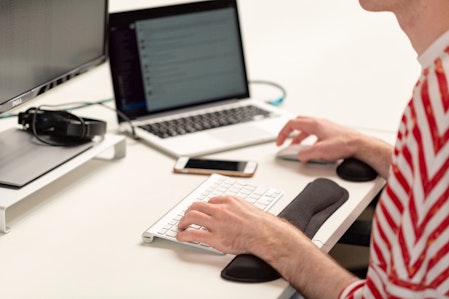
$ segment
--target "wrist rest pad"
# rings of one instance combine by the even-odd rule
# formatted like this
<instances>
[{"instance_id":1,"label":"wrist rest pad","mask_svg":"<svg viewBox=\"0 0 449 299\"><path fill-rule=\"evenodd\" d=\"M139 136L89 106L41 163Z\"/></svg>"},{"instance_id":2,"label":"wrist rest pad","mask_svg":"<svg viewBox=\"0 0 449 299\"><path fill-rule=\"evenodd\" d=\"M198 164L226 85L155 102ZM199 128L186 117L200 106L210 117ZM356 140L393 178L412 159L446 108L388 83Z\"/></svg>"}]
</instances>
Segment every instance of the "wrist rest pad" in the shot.
<instances>
[{"instance_id":1,"label":"wrist rest pad","mask_svg":"<svg viewBox=\"0 0 449 299\"><path fill-rule=\"evenodd\" d=\"M331 215L350 197L348 191L329 179L323 178L318 178L306 186L279 214L278 217L284 218L302 231L305 235L311 239L326 220ZM221 277L227 280L233 281L250 283L271 281L280 278L279 273L264 261L256 256L249 254L239 254L221 271Z\"/></svg>"}]
</instances>

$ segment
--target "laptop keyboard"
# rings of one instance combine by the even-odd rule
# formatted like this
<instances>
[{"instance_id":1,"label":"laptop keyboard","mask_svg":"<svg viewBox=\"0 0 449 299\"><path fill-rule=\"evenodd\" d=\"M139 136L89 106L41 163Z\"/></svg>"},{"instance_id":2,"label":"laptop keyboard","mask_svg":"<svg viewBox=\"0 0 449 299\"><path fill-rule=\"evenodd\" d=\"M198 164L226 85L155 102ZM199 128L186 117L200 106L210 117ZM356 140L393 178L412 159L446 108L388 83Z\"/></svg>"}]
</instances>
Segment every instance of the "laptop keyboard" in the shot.
<instances>
[{"instance_id":1,"label":"laptop keyboard","mask_svg":"<svg viewBox=\"0 0 449 299\"><path fill-rule=\"evenodd\" d=\"M251 183L243 179L236 179L217 174L212 174L195 189L168 212L143 233L143 239L147 242L152 242L154 237L157 237L177 242L176 237L178 230L178 222L192 203L198 201L206 202L212 197L226 195L238 196L244 199L260 209L267 211L282 197L283 193L281 190ZM182 243L209 251L221 253L208 245L200 243ZM188 229L206 230L205 228L197 225L191 225Z\"/></svg>"},{"instance_id":2,"label":"laptop keyboard","mask_svg":"<svg viewBox=\"0 0 449 299\"><path fill-rule=\"evenodd\" d=\"M161 138L166 138L211 129L225 126L240 123L251 121L257 119L263 119L271 116L271 112L252 105L240 107L197 115L181 118L143 125L139 126L143 129Z\"/></svg>"}]
</instances>

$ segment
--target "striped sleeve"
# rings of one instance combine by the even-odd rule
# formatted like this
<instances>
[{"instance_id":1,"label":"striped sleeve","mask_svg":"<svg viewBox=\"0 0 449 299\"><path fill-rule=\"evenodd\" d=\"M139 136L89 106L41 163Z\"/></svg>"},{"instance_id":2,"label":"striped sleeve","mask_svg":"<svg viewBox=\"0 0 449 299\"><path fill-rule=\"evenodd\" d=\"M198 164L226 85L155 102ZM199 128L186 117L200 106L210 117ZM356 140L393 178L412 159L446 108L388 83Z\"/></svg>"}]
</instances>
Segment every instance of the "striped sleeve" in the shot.
<instances>
[{"instance_id":1,"label":"striped sleeve","mask_svg":"<svg viewBox=\"0 0 449 299\"><path fill-rule=\"evenodd\" d=\"M339 298L449 298L449 79L449 46L443 55L435 60L434 64L423 72L421 79L415 87L412 98L402 117L387 184L377 206L373 222L369 269L365 281L355 282L342 291Z\"/></svg>"}]
</instances>

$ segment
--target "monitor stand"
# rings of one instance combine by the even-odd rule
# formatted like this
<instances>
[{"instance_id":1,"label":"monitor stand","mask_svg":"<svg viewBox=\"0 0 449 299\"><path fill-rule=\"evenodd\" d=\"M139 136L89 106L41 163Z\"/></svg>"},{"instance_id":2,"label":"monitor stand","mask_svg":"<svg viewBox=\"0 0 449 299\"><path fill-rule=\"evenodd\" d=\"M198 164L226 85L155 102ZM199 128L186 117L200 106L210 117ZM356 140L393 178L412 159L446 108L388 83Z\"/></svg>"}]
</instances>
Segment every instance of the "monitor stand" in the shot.
<instances>
[{"instance_id":1,"label":"monitor stand","mask_svg":"<svg viewBox=\"0 0 449 299\"><path fill-rule=\"evenodd\" d=\"M126 156L126 140L124 136L109 134L105 134L101 140L93 142L72 148L66 147L59 147L44 145L35 141L34 136L20 129L14 128L0 133L0 234L9 232L9 228L6 225L6 209L69 172L93 158L98 157L112 159L119 159ZM113 148L113 153L112 158L108 150Z\"/></svg>"},{"instance_id":2,"label":"monitor stand","mask_svg":"<svg viewBox=\"0 0 449 299\"><path fill-rule=\"evenodd\" d=\"M22 187L81 153L92 147L93 143L91 142L80 145L67 147L46 145L39 141L31 134L23 130L12 128L0 133L0 187L18 188Z\"/></svg>"}]
</instances>

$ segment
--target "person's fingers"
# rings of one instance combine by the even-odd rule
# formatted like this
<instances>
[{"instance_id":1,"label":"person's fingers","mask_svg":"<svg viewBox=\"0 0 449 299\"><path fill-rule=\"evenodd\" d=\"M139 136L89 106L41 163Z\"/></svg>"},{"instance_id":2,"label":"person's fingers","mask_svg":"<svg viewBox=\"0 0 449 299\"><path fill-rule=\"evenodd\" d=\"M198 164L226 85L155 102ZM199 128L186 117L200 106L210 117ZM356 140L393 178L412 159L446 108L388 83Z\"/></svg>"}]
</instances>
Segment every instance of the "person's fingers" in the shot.
<instances>
[{"instance_id":1,"label":"person's fingers","mask_svg":"<svg viewBox=\"0 0 449 299\"><path fill-rule=\"evenodd\" d=\"M210 227L211 219L212 208L206 203L194 203L190 208L186 210L183 217L180 220L178 224L178 229L183 230L187 229L191 225L197 225L206 227Z\"/></svg>"},{"instance_id":2,"label":"person's fingers","mask_svg":"<svg viewBox=\"0 0 449 299\"><path fill-rule=\"evenodd\" d=\"M197 242L207 244L209 244L210 240L210 235L209 231L205 230L191 229L187 229L189 230L182 230L177 233L176 238L178 241L183 242Z\"/></svg>"},{"instance_id":3,"label":"person's fingers","mask_svg":"<svg viewBox=\"0 0 449 299\"><path fill-rule=\"evenodd\" d=\"M315 148L316 146L317 145L313 145L309 147L303 147L298 153L298 159L303 162L307 162L310 160L314 159L318 159L318 155Z\"/></svg>"},{"instance_id":4,"label":"person's fingers","mask_svg":"<svg viewBox=\"0 0 449 299\"><path fill-rule=\"evenodd\" d=\"M316 133L316 122L313 118L301 116L291 120L287 122L287 123L281 130L278 135L276 142L277 146L282 145L292 132L297 131L299 132L297 136L295 136L296 140L295 143L300 142L308 136Z\"/></svg>"},{"instance_id":5,"label":"person's fingers","mask_svg":"<svg viewBox=\"0 0 449 299\"><path fill-rule=\"evenodd\" d=\"M210 204L209 202L203 202L199 201L191 204L190 207L185 211L187 212L193 210L195 210L204 213L208 215L211 215L213 208Z\"/></svg>"},{"instance_id":6,"label":"person's fingers","mask_svg":"<svg viewBox=\"0 0 449 299\"><path fill-rule=\"evenodd\" d=\"M276 145L282 145L288 137L294 130L293 125L293 120L289 120L286 125L282 128L278 134L276 141Z\"/></svg>"},{"instance_id":7,"label":"person's fingers","mask_svg":"<svg viewBox=\"0 0 449 299\"><path fill-rule=\"evenodd\" d=\"M236 197L232 196L216 196L218 197L213 197L208 200L208 203L215 204L223 204L236 199Z\"/></svg>"},{"instance_id":8,"label":"person's fingers","mask_svg":"<svg viewBox=\"0 0 449 299\"><path fill-rule=\"evenodd\" d=\"M248 202L245 201L245 200L239 197L233 196L219 196L217 197L213 197L209 199L208 203L218 205L231 205L229 204L240 205Z\"/></svg>"},{"instance_id":9,"label":"person's fingers","mask_svg":"<svg viewBox=\"0 0 449 299\"><path fill-rule=\"evenodd\" d=\"M310 136L309 134L303 131L300 132L292 139L291 144L298 144L300 143L305 139Z\"/></svg>"},{"instance_id":10,"label":"person's fingers","mask_svg":"<svg viewBox=\"0 0 449 299\"><path fill-rule=\"evenodd\" d=\"M245 201L239 198L231 196L212 197L208 202L195 202L185 211L184 215L180 220L178 227L181 230L188 228L191 225L198 225L203 226L207 228L211 228L212 224L212 219L218 211L222 209L224 205L233 201L240 201L239 206L242 202L247 203Z\"/></svg>"}]
</instances>

